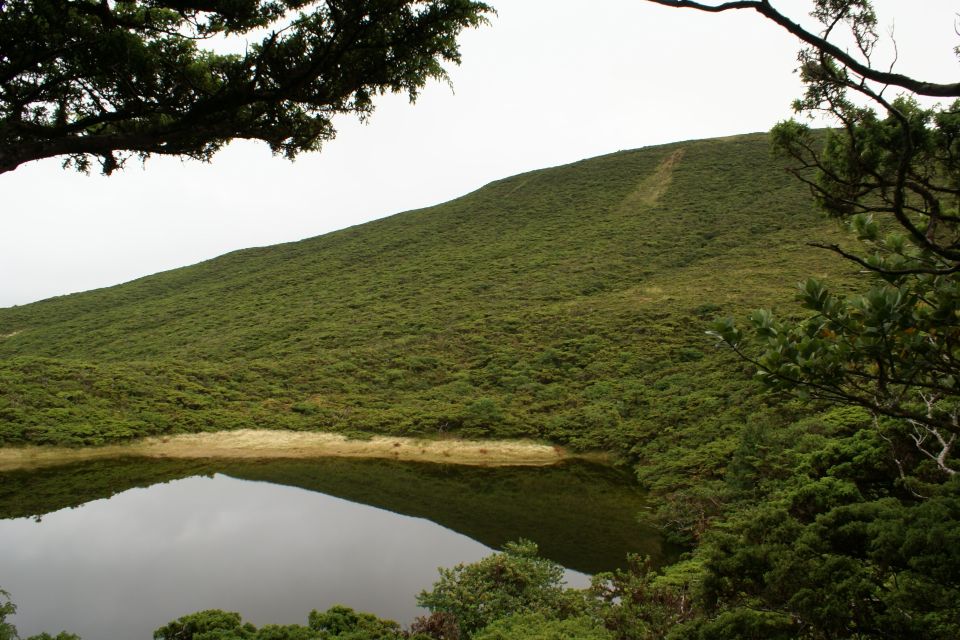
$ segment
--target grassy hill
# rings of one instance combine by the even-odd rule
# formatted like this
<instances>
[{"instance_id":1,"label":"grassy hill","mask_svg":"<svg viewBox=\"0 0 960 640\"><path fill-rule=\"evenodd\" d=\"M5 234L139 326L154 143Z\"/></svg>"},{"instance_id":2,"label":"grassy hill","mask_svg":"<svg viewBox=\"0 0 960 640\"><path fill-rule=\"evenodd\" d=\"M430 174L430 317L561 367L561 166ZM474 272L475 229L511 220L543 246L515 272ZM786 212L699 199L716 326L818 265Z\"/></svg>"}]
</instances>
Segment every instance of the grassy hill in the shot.
<instances>
[{"instance_id":1,"label":"grassy hill","mask_svg":"<svg viewBox=\"0 0 960 640\"><path fill-rule=\"evenodd\" d=\"M838 274L844 267L826 253L805 246L810 239L828 240L839 232L815 213L807 192L771 154L765 134L687 142L618 153L504 179L451 202L294 243L240 251L122 285L0 310L0 443L92 444L150 434L249 427L381 432L406 435L531 436L577 447L614 449L637 462L657 460L641 477L653 488L717 477L750 415L788 420L783 410L769 411L738 362L703 334L710 319L768 305L790 312L795 284L809 274Z\"/></svg>"}]
</instances>

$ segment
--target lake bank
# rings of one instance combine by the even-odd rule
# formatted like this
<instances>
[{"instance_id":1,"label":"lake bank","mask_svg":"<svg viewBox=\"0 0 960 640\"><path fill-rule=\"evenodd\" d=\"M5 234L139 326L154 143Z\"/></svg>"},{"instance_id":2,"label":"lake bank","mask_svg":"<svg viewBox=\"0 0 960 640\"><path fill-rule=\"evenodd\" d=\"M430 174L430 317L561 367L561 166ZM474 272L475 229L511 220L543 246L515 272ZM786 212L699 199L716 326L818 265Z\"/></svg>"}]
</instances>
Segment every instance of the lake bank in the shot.
<instances>
[{"instance_id":1,"label":"lake bank","mask_svg":"<svg viewBox=\"0 0 960 640\"><path fill-rule=\"evenodd\" d=\"M317 458L321 457L374 458L478 466L545 466L554 464L573 456L563 448L534 442L493 440L487 441L450 439L430 440L403 437L373 436L368 439L350 439L340 434L273 430L240 430L153 437L125 444L75 448L34 446L0 448L0 471L46 467L80 461L127 456L190 459L219 458L241 459L254 458Z\"/></svg>"}]
</instances>

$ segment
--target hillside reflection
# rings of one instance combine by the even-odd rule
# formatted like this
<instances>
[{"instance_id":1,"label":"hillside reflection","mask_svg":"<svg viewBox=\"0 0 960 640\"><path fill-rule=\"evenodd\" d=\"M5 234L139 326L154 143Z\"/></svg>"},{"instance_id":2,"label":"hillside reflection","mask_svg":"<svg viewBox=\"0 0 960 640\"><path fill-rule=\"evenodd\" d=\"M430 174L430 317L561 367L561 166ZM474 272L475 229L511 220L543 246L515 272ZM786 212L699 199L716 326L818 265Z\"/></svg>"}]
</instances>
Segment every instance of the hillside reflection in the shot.
<instances>
[{"instance_id":1,"label":"hillside reflection","mask_svg":"<svg viewBox=\"0 0 960 640\"><path fill-rule=\"evenodd\" d=\"M219 473L238 478L297 487L413 517L424 518L462 534L494 549L521 537L536 540L544 555L569 568L590 574L619 567L628 551L651 556L657 564L668 560L672 550L665 547L657 531L637 518L646 510L645 498L631 483L629 477L609 467L578 461L552 467L485 468L329 458L312 460L214 461L155 460L133 458L95 461L34 471L0 474L0 518L41 517L47 513L105 498L135 487L144 487L181 478Z\"/></svg>"}]
</instances>

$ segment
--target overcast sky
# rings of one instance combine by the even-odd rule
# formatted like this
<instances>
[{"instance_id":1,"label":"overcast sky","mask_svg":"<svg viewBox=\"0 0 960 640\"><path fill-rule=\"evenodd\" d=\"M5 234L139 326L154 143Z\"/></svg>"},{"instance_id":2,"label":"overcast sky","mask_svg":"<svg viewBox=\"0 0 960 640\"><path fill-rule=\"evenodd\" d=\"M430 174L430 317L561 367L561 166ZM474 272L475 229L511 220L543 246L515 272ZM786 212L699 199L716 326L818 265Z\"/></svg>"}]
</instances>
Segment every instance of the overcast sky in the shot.
<instances>
[{"instance_id":1,"label":"overcast sky","mask_svg":"<svg viewBox=\"0 0 960 640\"><path fill-rule=\"evenodd\" d=\"M198 262L236 249L302 239L410 209L444 202L499 178L620 150L677 141L765 130L791 115L790 104L802 91L794 73L798 41L751 11L712 15L660 7L640 0L489 0L499 12L488 25L461 37L463 65L449 69L455 90L436 82L426 89L415 106L399 95L384 97L368 125L341 118L338 137L319 152L291 162L272 157L264 144L233 143L209 164L154 157L142 168L132 161L125 171L108 178L62 170L57 159L29 164L0 176L0 307L115 284L153 273ZM881 0L876 3L884 29L893 24L899 51L897 70L931 80L956 81L954 15L960 12L959 0ZM801 20L811 4L802 0L780 0L773 4Z\"/></svg>"}]
</instances>

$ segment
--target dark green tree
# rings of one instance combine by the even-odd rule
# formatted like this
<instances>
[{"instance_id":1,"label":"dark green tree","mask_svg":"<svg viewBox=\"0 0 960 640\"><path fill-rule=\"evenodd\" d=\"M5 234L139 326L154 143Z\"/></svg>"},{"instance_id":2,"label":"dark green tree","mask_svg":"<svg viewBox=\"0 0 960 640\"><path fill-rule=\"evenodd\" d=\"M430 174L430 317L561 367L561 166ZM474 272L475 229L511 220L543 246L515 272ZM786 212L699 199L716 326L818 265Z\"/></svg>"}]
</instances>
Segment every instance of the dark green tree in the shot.
<instances>
[{"instance_id":1,"label":"dark green tree","mask_svg":"<svg viewBox=\"0 0 960 640\"><path fill-rule=\"evenodd\" d=\"M396 622L380 619L369 613L356 612L350 608L338 605L323 612L313 611L309 614L308 625L265 625L259 628L249 623L244 623L239 613L211 610L201 611L184 616L155 631L154 640L400 640L406 637Z\"/></svg>"},{"instance_id":2,"label":"dark green tree","mask_svg":"<svg viewBox=\"0 0 960 640\"><path fill-rule=\"evenodd\" d=\"M730 320L717 324L716 334L757 366L760 378L775 388L799 391L815 398L865 407L874 415L878 429L883 429L906 476L921 460L946 477L957 472L951 451L960 432L960 170L960 102L923 107L924 98L960 96L960 83L934 83L876 68L877 17L869 0L816 0L812 14L823 26L821 33L810 33L763 1L731 2L711 7L699 3L650 0L656 3L715 11L751 8L790 30L808 45L799 55L799 68L807 93L793 105L798 113L827 115L838 125L822 133L793 119L774 128L774 144L792 163L791 171L809 186L820 208L852 231L854 246L818 245L846 259L865 275L864 293L841 296L813 278L802 285L800 300L812 313L804 322L780 321L767 311L755 312L746 331ZM845 25L852 48L843 49L831 40ZM895 99L885 97L891 86L901 91Z\"/></svg>"},{"instance_id":3,"label":"dark green tree","mask_svg":"<svg viewBox=\"0 0 960 640\"><path fill-rule=\"evenodd\" d=\"M539 613L530 613L526 614L516 614L496 621L474 636L474 640L614 640L615 636L599 626L597 622L586 616L558 620Z\"/></svg>"},{"instance_id":4,"label":"dark green tree","mask_svg":"<svg viewBox=\"0 0 960 640\"><path fill-rule=\"evenodd\" d=\"M17 609L16 605L10 600L8 592L0 588L0 640L19 640L20 637L15 626L6 620L8 616L15 614ZM29 637L25 640L81 640L78 636L68 633L64 631L54 636L47 633L43 633Z\"/></svg>"},{"instance_id":5,"label":"dark green tree","mask_svg":"<svg viewBox=\"0 0 960 640\"><path fill-rule=\"evenodd\" d=\"M247 640L255 637L256 629L253 625L243 622L239 613L216 610L205 610L186 615L154 631L154 640Z\"/></svg>"},{"instance_id":6,"label":"dark green tree","mask_svg":"<svg viewBox=\"0 0 960 640\"><path fill-rule=\"evenodd\" d=\"M372 113L374 95L390 92L407 92L412 101L430 78L445 79L442 62L460 62L456 38L463 29L480 25L491 10L485 3L466 0L116 0L0 0L0 174L29 161L60 156L82 171L97 159L106 175L120 167L129 156L173 155L206 160L234 138L262 140L276 153L291 158L302 152L316 150L335 135L333 117L353 113L363 120ZM241 43L243 53L221 53L232 43Z\"/></svg>"},{"instance_id":7,"label":"dark green tree","mask_svg":"<svg viewBox=\"0 0 960 640\"><path fill-rule=\"evenodd\" d=\"M694 608L688 585L682 579L677 583L668 581L656 573L649 559L632 554L627 557L626 567L609 573L596 574L592 579L589 594L592 613L599 618L617 640L654 640L665 637L668 632L679 624L695 618L699 613Z\"/></svg>"},{"instance_id":8,"label":"dark green tree","mask_svg":"<svg viewBox=\"0 0 960 640\"><path fill-rule=\"evenodd\" d=\"M312 611L309 616L309 628L316 633L318 640L336 639L345 640L398 640L405 637L397 623L393 621L380 619L372 614L357 612L350 608L340 605L336 605L324 612Z\"/></svg>"},{"instance_id":9,"label":"dark green tree","mask_svg":"<svg viewBox=\"0 0 960 640\"><path fill-rule=\"evenodd\" d=\"M8 593L0 588L0 640L15 640L18 638L16 629L13 624L6 621L7 617L16 613L16 605L10 601Z\"/></svg>"},{"instance_id":10,"label":"dark green tree","mask_svg":"<svg viewBox=\"0 0 960 640\"><path fill-rule=\"evenodd\" d=\"M895 65L878 62L878 19L870 0L814 0L812 15L821 27L811 32L764 0L733 1L711 5L683 0L649 0L662 5L714 12L755 10L804 41L798 68L807 91L794 105L797 113L830 117L836 127L819 131L793 119L772 130L775 146L812 193L821 210L851 231L845 244L816 244L848 261L864 278L859 293L839 293L813 278L801 285L800 300L810 314L801 320L779 319L765 309L754 313L745 328L731 319L716 323L713 333L756 366L758 376L774 389L864 410L862 419L828 431L821 448L787 454L791 473L757 505L748 507L707 536L700 552L707 570L701 595L708 614L675 630L675 638L956 638L960 633L960 558L956 531L960 530L960 468L954 447L960 432L960 101L960 84L932 82L895 73Z\"/></svg>"},{"instance_id":11,"label":"dark green tree","mask_svg":"<svg viewBox=\"0 0 960 640\"><path fill-rule=\"evenodd\" d=\"M436 614L447 614L459 627L459 637L468 638L494 621L516 614L539 613L558 620L579 613L586 606L582 595L563 586L563 568L552 561L539 557L537 545L529 541L521 540L505 544L503 553L496 553L475 563L440 569L440 577L431 590L422 592L417 599L418 604Z\"/></svg>"}]
</instances>

